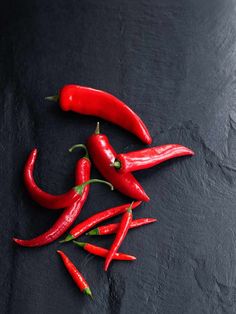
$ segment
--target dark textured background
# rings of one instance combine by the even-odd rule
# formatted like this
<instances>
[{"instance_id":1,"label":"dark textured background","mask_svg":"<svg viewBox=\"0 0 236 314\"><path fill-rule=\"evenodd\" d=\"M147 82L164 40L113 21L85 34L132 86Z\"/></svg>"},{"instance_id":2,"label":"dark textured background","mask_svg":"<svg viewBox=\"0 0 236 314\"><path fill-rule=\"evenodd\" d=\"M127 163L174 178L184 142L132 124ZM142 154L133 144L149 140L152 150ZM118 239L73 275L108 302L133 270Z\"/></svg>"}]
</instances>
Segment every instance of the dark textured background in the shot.
<instances>
[{"instance_id":1,"label":"dark textured background","mask_svg":"<svg viewBox=\"0 0 236 314\"><path fill-rule=\"evenodd\" d=\"M64 313L152 313L167 314L236 313L236 146L236 1L187 0L74 1L10 0L0 2L0 102L1 106L0 125L1 182L0 195L1 204L0 215L0 261L1 313L33 314ZM133 263L114 262L107 274L102 271L103 260L89 255L70 244L60 246L56 243L37 249L22 249L11 244L12 235L29 238L46 230L57 217L58 213L54 213L37 206L28 196L22 184L22 167L32 147L39 147L39 157L37 161L36 177L41 186L51 192L60 193L67 190L74 182L73 169L80 152L69 154L67 150L72 144L85 141L88 135L94 131L96 119L62 112L57 105L44 101L44 96L56 93L59 87L67 83L76 83L106 90L119 97L130 105L143 119L150 129L155 145L166 143L181 143L190 147L198 154L193 158L184 158L168 162L161 166L135 174L150 195L151 201L135 211L135 217L150 216L159 218L159 223L131 231L121 249L137 256L137 261ZM79 219L83 219L96 211L120 204L129 200L116 192L110 192L105 186L93 186L89 199ZM69 277L55 252L58 247L62 248L82 271L90 284L94 295L94 302L82 295ZM103 121L101 126L118 152L145 147L136 138L121 129ZM112 241L111 237L101 240L94 238L90 241L96 242L108 247Z\"/></svg>"}]
</instances>

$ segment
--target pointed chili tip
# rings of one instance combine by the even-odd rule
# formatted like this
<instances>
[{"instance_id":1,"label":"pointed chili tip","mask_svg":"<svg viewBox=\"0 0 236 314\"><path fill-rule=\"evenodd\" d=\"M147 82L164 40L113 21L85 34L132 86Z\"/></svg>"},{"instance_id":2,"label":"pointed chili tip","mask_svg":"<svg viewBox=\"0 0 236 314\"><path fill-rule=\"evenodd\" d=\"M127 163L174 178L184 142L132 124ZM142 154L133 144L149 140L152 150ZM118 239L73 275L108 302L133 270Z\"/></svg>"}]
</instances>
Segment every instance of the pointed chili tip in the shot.
<instances>
[{"instance_id":1,"label":"pointed chili tip","mask_svg":"<svg viewBox=\"0 0 236 314\"><path fill-rule=\"evenodd\" d=\"M73 241L73 243L80 247L84 248L86 244L87 243L83 242Z\"/></svg>"},{"instance_id":2,"label":"pointed chili tip","mask_svg":"<svg viewBox=\"0 0 236 314\"><path fill-rule=\"evenodd\" d=\"M94 134L98 134L96 135L100 134L100 122L97 122L96 128Z\"/></svg>"},{"instance_id":3,"label":"pointed chili tip","mask_svg":"<svg viewBox=\"0 0 236 314\"><path fill-rule=\"evenodd\" d=\"M52 95L54 96L49 96L45 97L45 100L56 102L59 100L59 96L57 95Z\"/></svg>"},{"instance_id":4,"label":"pointed chili tip","mask_svg":"<svg viewBox=\"0 0 236 314\"><path fill-rule=\"evenodd\" d=\"M157 222L159 220L155 218L148 218L148 220L150 223Z\"/></svg>"},{"instance_id":5,"label":"pointed chili tip","mask_svg":"<svg viewBox=\"0 0 236 314\"><path fill-rule=\"evenodd\" d=\"M85 294L89 296L93 299L93 296L91 291L89 287L88 287L84 289L83 292Z\"/></svg>"},{"instance_id":6,"label":"pointed chili tip","mask_svg":"<svg viewBox=\"0 0 236 314\"><path fill-rule=\"evenodd\" d=\"M14 242L18 244L21 244L22 240L12 237L14 238L12 238L13 242Z\"/></svg>"},{"instance_id":7,"label":"pointed chili tip","mask_svg":"<svg viewBox=\"0 0 236 314\"><path fill-rule=\"evenodd\" d=\"M99 235L99 230L100 229L96 228L94 229L93 229L86 233L86 235L94 236L95 235Z\"/></svg>"},{"instance_id":8,"label":"pointed chili tip","mask_svg":"<svg viewBox=\"0 0 236 314\"><path fill-rule=\"evenodd\" d=\"M60 250L57 250L56 252L61 255L62 254L64 253Z\"/></svg>"},{"instance_id":9,"label":"pointed chili tip","mask_svg":"<svg viewBox=\"0 0 236 314\"><path fill-rule=\"evenodd\" d=\"M68 234L64 240L59 241L59 243L63 243L68 242L74 239L74 236L70 234Z\"/></svg>"},{"instance_id":10,"label":"pointed chili tip","mask_svg":"<svg viewBox=\"0 0 236 314\"><path fill-rule=\"evenodd\" d=\"M104 269L104 271L107 271L109 266L109 264L105 264Z\"/></svg>"}]
</instances>

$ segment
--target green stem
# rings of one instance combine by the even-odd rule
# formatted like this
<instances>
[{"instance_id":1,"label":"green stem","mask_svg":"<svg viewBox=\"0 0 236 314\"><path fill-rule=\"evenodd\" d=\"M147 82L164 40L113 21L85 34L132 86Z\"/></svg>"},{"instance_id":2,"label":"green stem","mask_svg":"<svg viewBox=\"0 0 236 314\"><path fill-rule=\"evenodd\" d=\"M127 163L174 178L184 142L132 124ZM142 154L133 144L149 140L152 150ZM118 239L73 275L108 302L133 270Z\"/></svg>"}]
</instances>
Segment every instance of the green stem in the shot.
<instances>
[{"instance_id":1,"label":"green stem","mask_svg":"<svg viewBox=\"0 0 236 314\"><path fill-rule=\"evenodd\" d=\"M84 248L86 244L87 243L83 242L73 241L73 243L82 248Z\"/></svg>"},{"instance_id":2,"label":"green stem","mask_svg":"<svg viewBox=\"0 0 236 314\"><path fill-rule=\"evenodd\" d=\"M83 291L83 293L84 293L89 296L93 299L92 293L89 287L87 289L86 287Z\"/></svg>"},{"instance_id":3,"label":"green stem","mask_svg":"<svg viewBox=\"0 0 236 314\"><path fill-rule=\"evenodd\" d=\"M83 148L85 151L85 156L84 157L88 159L89 159L89 156L87 148L84 144L76 144L72 146L69 150L69 152L73 152L75 149L79 148Z\"/></svg>"},{"instance_id":4,"label":"green stem","mask_svg":"<svg viewBox=\"0 0 236 314\"><path fill-rule=\"evenodd\" d=\"M87 235L94 236L95 235L99 235L99 230L100 229L96 228L92 230L90 230L90 231L85 234Z\"/></svg>"},{"instance_id":5,"label":"green stem","mask_svg":"<svg viewBox=\"0 0 236 314\"><path fill-rule=\"evenodd\" d=\"M114 162L110 164L111 167L115 167L116 169L120 169L121 167L121 162L119 160L115 160Z\"/></svg>"},{"instance_id":6,"label":"green stem","mask_svg":"<svg viewBox=\"0 0 236 314\"><path fill-rule=\"evenodd\" d=\"M99 133L100 135L100 122L97 122L96 128L94 134L98 135Z\"/></svg>"},{"instance_id":7,"label":"green stem","mask_svg":"<svg viewBox=\"0 0 236 314\"><path fill-rule=\"evenodd\" d=\"M59 241L59 243L63 243L68 242L74 239L75 239L73 235L69 234L68 234L64 240Z\"/></svg>"},{"instance_id":8,"label":"green stem","mask_svg":"<svg viewBox=\"0 0 236 314\"><path fill-rule=\"evenodd\" d=\"M51 96L45 97L45 100L54 101L52 102L57 102L59 99L59 95L55 95Z\"/></svg>"},{"instance_id":9,"label":"green stem","mask_svg":"<svg viewBox=\"0 0 236 314\"><path fill-rule=\"evenodd\" d=\"M115 189L114 188L112 184L107 181L98 179L91 179L87 181L82 184L75 187L74 186L74 190L79 194L82 195L83 191L86 185L87 186L89 184L96 183L100 183L105 184L109 186L110 186L111 190Z\"/></svg>"},{"instance_id":10,"label":"green stem","mask_svg":"<svg viewBox=\"0 0 236 314\"><path fill-rule=\"evenodd\" d=\"M128 210L126 211L131 213L132 211L132 207L134 203L134 200L127 209Z\"/></svg>"}]
</instances>

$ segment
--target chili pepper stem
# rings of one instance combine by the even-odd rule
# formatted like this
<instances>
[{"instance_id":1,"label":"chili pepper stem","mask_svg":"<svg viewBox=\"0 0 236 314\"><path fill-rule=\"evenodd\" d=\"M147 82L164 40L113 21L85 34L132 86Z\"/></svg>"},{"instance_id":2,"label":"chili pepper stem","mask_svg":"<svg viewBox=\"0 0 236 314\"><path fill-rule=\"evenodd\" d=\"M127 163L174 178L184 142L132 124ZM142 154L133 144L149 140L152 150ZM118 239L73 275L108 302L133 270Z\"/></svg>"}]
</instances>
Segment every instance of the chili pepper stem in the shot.
<instances>
[{"instance_id":1,"label":"chili pepper stem","mask_svg":"<svg viewBox=\"0 0 236 314\"><path fill-rule=\"evenodd\" d=\"M69 234L68 234L64 240L59 241L59 243L63 243L68 242L75 239L73 235Z\"/></svg>"},{"instance_id":2,"label":"chili pepper stem","mask_svg":"<svg viewBox=\"0 0 236 314\"><path fill-rule=\"evenodd\" d=\"M87 148L84 144L77 144L73 145L70 149L69 147L69 152L73 152L75 149L79 148L83 148L85 151L85 156L84 157L88 159L89 159L89 156Z\"/></svg>"},{"instance_id":3,"label":"chili pepper stem","mask_svg":"<svg viewBox=\"0 0 236 314\"><path fill-rule=\"evenodd\" d=\"M86 288L83 290L83 294L84 293L89 296L93 299L93 296L91 291L90 288Z\"/></svg>"},{"instance_id":4,"label":"chili pepper stem","mask_svg":"<svg viewBox=\"0 0 236 314\"><path fill-rule=\"evenodd\" d=\"M97 122L96 128L94 134L98 134L96 135L100 134L100 122Z\"/></svg>"},{"instance_id":5,"label":"chili pepper stem","mask_svg":"<svg viewBox=\"0 0 236 314\"><path fill-rule=\"evenodd\" d=\"M96 228L92 230L91 230L87 233L85 234L87 235L94 236L95 235L99 235L99 230L100 229Z\"/></svg>"},{"instance_id":6,"label":"chili pepper stem","mask_svg":"<svg viewBox=\"0 0 236 314\"><path fill-rule=\"evenodd\" d=\"M115 160L114 162L110 164L111 167L115 167L116 169L120 169L121 168L121 164L119 160Z\"/></svg>"},{"instance_id":7,"label":"chili pepper stem","mask_svg":"<svg viewBox=\"0 0 236 314\"><path fill-rule=\"evenodd\" d=\"M127 209L127 211L131 213L132 212L132 208L134 203L134 200Z\"/></svg>"},{"instance_id":8,"label":"chili pepper stem","mask_svg":"<svg viewBox=\"0 0 236 314\"><path fill-rule=\"evenodd\" d=\"M80 247L84 248L86 244L87 243L83 242L73 241L73 243Z\"/></svg>"},{"instance_id":9,"label":"chili pepper stem","mask_svg":"<svg viewBox=\"0 0 236 314\"><path fill-rule=\"evenodd\" d=\"M51 101L56 102L59 100L59 95L52 95L54 96L49 96L45 97L45 100L47 100Z\"/></svg>"},{"instance_id":10,"label":"chili pepper stem","mask_svg":"<svg viewBox=\"0 0 236 314\"><path fill-rule=\"evenodd\" d=\"M91 179L87 181L82 184L75 187L74 188L77 193L81 195L82 194L84 189L86 185L94 183L100 183L105 184L109 186L110 186L111 190L114 190L114 188L112 184L106 181L98 179Z\"/></svg>"}]
</instances>

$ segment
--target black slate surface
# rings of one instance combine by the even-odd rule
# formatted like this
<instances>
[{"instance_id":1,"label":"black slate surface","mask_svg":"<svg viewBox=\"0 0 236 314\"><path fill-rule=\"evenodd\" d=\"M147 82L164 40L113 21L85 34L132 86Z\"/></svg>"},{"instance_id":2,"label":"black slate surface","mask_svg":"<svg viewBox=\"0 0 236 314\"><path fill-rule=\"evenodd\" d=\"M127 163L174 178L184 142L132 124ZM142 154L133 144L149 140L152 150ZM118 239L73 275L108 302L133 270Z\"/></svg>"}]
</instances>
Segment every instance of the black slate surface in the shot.
<instances>
[{"instance_id":1,"label":"black slate surface","mask_svg":"<svg viewBox=\"0 0 236 314\"><path fill-rule=\"evenodd\" d=\"M0 299L1 313L27 314L64 313L153 313L167 314L236 313L236 247L235 243L236 209L236 111L235 107L236 67L236 1L193 1L155 0L123 1L15 1L0 2L0 102L1 106L0 125L1 206L0 215L0 284L1 290ZM183 158L146 171L135 173L152 200L133 212L135 217L158 217L159 223L131 231L122 246L122 250L138 256L135 263L114 262L107 273L102 271L103 260L89 255L70 244L60 245L56 243L37 249L25 249L13 245L10 239L13 235L24 238L36 236L47 229L60 214L41 208L30 199L22 183L22 168L30 150L38 146L39 152L36 169L36 177L43 189L56 193L64 192L73 184L75 163L80 153L69 154L67 150L73 144L84 141L95 128L96 118L84 117L71 113L63 113L57 105L44 101L44 96L56 93L59 87L68 83L76 83L109 91L129 104L141 116L148 126L153 137L153 145L168 143L181 143L192 148L196 153L195 158ZM117 192L110 192L105 186L92 186L89 198L78 221L100 210L118 205L129 200ZM55 252L59 247L67 253L84 274L91 286L94 296L93 301L79 293ZM119 128L102 121L101 130L108 135L117 151L122 152L144 147L138 139ZM108 247L112 241L111 237L104 239L92 238L91 242L98 243ZM94 168L93 176L100 176Z\"/></svg>"}]
</instances>

